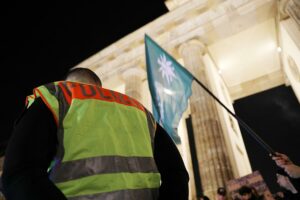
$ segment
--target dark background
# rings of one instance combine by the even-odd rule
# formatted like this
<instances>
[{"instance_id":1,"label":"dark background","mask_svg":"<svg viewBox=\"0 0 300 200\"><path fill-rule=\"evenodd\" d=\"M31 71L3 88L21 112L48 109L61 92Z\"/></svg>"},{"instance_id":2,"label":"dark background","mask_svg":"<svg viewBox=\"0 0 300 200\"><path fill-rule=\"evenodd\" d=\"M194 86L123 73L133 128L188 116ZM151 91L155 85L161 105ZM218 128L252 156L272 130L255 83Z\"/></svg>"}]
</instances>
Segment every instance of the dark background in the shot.
<instances>
[{"instance_id":1,"label":"dark background","mask_svg":"<svg viewBox=\"0 0 300 200\"><path fill-rule=\"evenodd\" d=\"M8 1L6 6L0 6L1 44L1 77L1 122L2 128L0 136L0 148L8 138L12 129L14 121L23 108L25 97L32 92L33 88L44 83L62 79L64 75L70 68L119 39L167 12L163 0L152 0L132 1L101 1L61 2L57 3L44 1L39 3L23 2L17 3ZM276 150L287 153L295 160L299 159L297 152L297 146L299 142L299 106L290 88L284 86L272 90L236 101L234 106L238 115L251 127L269 144ZM243 134L253 170L260 170L270 186L276 189L275 175L274 171L275 167L265 151L245 133Z\"/></svg>"},{"instance_id":2,"label":"dark background","mask_svg":"<svg viewBox=\"0 0 300 200\"><path fill-rule=\"evenodd\" d=\"M245 122L275 151L287 154L295 163L300 164L299 148L300 142L300 108L299 103L291 87L289 86L282 85L263 92L258 93L235 101L234 106L237 115ZM242 134L253 171L259 170L267 183L272 192L276 192L279 188L276 182L276 173L277 167L268 155L267 151L256 142L251 135L241 128Z\"/></svg>"}]
</instances>

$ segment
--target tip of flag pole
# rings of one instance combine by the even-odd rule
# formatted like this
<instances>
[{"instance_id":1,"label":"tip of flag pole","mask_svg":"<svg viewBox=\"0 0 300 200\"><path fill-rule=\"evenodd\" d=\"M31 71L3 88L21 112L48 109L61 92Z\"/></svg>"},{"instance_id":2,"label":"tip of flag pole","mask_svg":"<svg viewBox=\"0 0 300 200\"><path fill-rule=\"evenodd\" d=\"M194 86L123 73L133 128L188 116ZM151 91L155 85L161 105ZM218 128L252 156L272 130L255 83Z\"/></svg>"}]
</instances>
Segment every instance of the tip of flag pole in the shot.
<instances>
[{"instance_id":1,"label":"tip of flag pole","mask_svg":"<svg viewBox=\"0 0 300 200\"><path fill-rule=\"evenodd\" d=\"M150 36L146 33L145 32L144 39L146 45L148 44L146 43L153 42L154 42Z\"/></svg>"},{"instance_id":2,"label":"tip of flag pole","mask_svg":"<svg viewBox=\"0 0 300 200\"><path fill-rule=\"evenodd\" d=\"M151 39L150 38L148 34L146 32L144 36L145 40L147 39Z\"/></svg>"}]
</instances>

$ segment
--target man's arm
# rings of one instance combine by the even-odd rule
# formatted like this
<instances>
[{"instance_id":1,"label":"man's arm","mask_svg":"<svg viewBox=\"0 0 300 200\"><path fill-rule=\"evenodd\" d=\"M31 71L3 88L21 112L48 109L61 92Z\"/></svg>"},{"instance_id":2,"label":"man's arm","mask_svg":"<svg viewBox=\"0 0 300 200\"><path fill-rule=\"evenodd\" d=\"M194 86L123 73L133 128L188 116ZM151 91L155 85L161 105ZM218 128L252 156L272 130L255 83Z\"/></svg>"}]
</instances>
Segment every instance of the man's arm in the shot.
<instances>
[{"instance_id":1,"label":"man's arm","mask_svg":"<svg viewBox=\"0 0 300 200\"><path fill-rule=\"evenodd\" d=\"M300 178L300 166L296 165L291 161L287 155L280 153L276 152L274 156L272 156L272 158L276 163L279 167L283 168L288 175L293 178Z\"/></svg>"},{"instance_id":2,"label":"man's arm","mask_svg":"<svg viewBox=\"0 0 300 200\"><path fill-rule=\"evenodd\" d=\"M53 157L55 154L57 142L56 129L56 125L52 114L44 104L41 99L37 99L28 110L26 110L22 117L15 126L7 148L6 150L4 166L2 178L5 195L7 199L12 200L66 200L66 199L60 190L49 180L47 170Z\"/></svg>"},{"instance_id":3,"label":"man's arm","mask_svg":"<svg viewBox=\"0 0 300 200\"><path fill-rule=\"evenodd\" d=\"M160 195L159 196L159 200L170 199L183 200L187 200L189 192L188 187L189 176L187 171L185 167L181 156L176 146L172 140L166 132L161 126L157 125L157 127L154 144L154 158L156 162L159 171L161 175L162 184L159 190Z\"/></svg>"}]
</instances>

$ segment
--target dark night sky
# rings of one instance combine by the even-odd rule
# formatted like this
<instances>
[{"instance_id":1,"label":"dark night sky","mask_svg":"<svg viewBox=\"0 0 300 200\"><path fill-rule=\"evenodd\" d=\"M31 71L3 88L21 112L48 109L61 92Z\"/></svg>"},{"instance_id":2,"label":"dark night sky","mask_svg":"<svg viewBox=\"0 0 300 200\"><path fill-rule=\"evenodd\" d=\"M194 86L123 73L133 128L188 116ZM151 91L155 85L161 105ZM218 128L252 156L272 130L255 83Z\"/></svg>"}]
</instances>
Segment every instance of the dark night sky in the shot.
<instances>
[{"instance_id":1,"label":"dark night sky","mask_svg":"<svg viewBox=\"0 0 300 200\"><path fill-rule=\"evenodd\" d=\"M152 0L132 1L84 1L68 3L62 3L48 2L32 3L25 1L18 3L10 2L5 6L1 6L1 38L1 57L0 61L2 71L0 80L2 85L1 110L1 124L3 127L0 136L0 143L8 138L12 128L13 122L23 108L25 97L30 94L33 88L44 83L62 79L67 70L117 40L167 12L163 0ZM295 137L299 132L300 109L290 88L280 87L274 90L242 99L235 102L235 107L239 116L250 126L268 143L276 150L288 153L294 160L298 159L296 149L299 144L299 138ZM274 166L263 150L244 133L246 145L253 169L258 169L262 171L267 171Z\"/></svg>"},{"instance_id":2,"label":"dark night sky","mask_svg":"<svg viewBox=\"0 0 300 200\"><path fill-rule=\"evenodd\" d=\"M25 97L32 92L33 88L44 83L62 79L64 74L72 67L92 55L119 39L167 12L165 5L163 0L146 0L142 1L133 0L129 1L72 1L72 3L60 2L55 4L54 2L48 3L43 1L39 3L22 2L18 3L10 2L10 4L1 7L1 32L1 58L0 60L2 69L8 72L2 72L1 79L1 83L5 85L2 89L3 95L1 99L2 111L1 123L4 128L0 135L0 142L8 137L14 120L23 107Z\"/></svg>"}]
</instances>

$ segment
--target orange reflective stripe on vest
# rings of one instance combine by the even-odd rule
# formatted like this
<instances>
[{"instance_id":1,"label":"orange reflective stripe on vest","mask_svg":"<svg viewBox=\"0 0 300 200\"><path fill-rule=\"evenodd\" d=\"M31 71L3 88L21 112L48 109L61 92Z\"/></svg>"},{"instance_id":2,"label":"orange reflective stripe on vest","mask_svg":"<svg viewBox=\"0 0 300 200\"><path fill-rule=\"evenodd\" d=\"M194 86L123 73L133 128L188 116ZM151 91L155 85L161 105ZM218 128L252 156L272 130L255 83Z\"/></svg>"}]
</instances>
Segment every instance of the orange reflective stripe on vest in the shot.
<instances>
[{"instance_id":1,"label":"orange reflective stripe on vest","mask_svg":"<svg viewBox=\"0 0 300 200\"><path fill-rule=\"evenodd\" d=\"M98 99L103 101L114 102L125 105L129 106L133 106L143 111L145 111L143 106L137 101L134 99L130 98L127 96L114 91L98 87L94 85L83 84L72 82L59 82L58 85L62 90L66 98L68 103L71 104L72 99L76 98L77 99Z\"/></svg>"}]
</instances>

